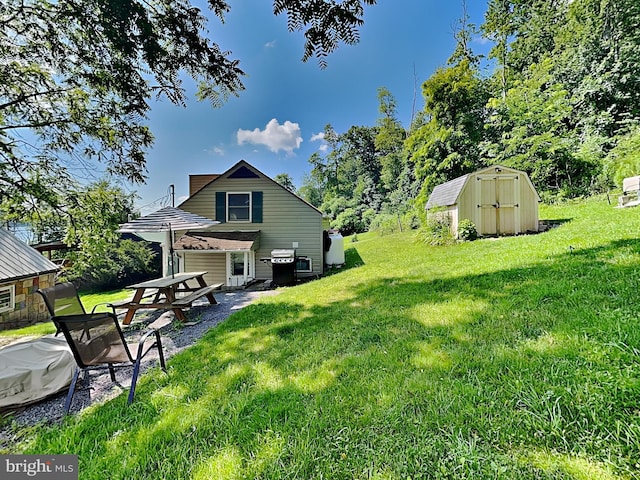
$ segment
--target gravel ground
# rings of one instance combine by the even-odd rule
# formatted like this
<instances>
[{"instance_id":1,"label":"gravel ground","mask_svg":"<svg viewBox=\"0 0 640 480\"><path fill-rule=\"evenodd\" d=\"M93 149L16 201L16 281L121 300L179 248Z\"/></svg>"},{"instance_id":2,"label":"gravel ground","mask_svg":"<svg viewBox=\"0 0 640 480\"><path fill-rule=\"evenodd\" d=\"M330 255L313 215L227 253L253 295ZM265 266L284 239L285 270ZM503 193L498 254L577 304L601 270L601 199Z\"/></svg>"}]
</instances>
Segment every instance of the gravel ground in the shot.
<instances>
[{"instance_id":1,"label":"gravel ground","mask_svg":"<svg viewBox=\"0 0 640 480\"><path fill-rule=\"evenodd\" d=\"M216 294L217 305L209 305L205 298L195 304L187 313L188 319L194 323L176 328L174 312L148 311L144 310L139 312L130 326L131 330L138 330L150 325L160 329L162 342L166 359L192 345L210 329L228 317L231 313L248 305L261 296L278 294L275 290L256 291L246 290L239 290ZM0 449L7 447L13 440L16 427L25 427L43 422L49 424L59 423L62 419L67 389L53 396L9 414L9 421L0 421ZM116 372L116 383L112 382L107 371L91 372L88 379L80 375L70 410L70 414L78 413L89 406L110 399L129 387L132 369L121 369ZM146 368L158 365L158 356L156 351L146 355L141 367L141 376ZM129 337L126 330L125 335Z\"/></svg>"}]
</instances>

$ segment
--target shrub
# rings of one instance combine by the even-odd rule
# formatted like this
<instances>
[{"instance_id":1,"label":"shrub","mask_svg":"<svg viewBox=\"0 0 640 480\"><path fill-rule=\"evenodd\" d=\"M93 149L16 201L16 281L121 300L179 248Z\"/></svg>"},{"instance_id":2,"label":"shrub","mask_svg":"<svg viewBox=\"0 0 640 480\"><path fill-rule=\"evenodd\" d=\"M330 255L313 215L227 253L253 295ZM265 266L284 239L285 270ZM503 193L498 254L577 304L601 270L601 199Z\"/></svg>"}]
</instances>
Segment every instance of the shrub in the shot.
<instances>
[{"instance_id":1,"label":"shrub","mask_svg":"<svg viewBox=\"0 0 640 480\"><path fill-rule=\"evenodd\" d=\"M431 214L427 219L426 225L418 231L418 239L423 242L430 245L437 246L448 245L454 243L455 240L451 232L451 219L449 215L445 214Z\"/></svg>"},{"instance_id":2,"label":"shrub","mask_svg":"<svg viewBox=\"0 0 640 480\"><path fill-rule=\"evenodd\" d=\"M380 213L371 222L369 230L377 233L381 235L385 235L410 230L414 230L420 228L420 220L414 211L409 211L401 215L388 213Z\"/></svg>"},{"instance_id":3,"label":"shrub","mask_svg":"<svg viewBox=\"0 0 640 480\"><path fill-rule=\"evenodd\" d=\"M458 225L458 239L464 241L472 241L478 238L478 235L476 227L474 223L468 219L462 219Z\"/></svg>"},{"instance_id":4,"label":"shrub","mask_svg":"<svg viewBox=\"0 0 640 480\"><path fill-rule=\"evenodd\" d=\"M103 289L120 288L129 284L157 275L161 272L161 259L151 250L146 242L136 242L129 240L121 240L105 249L102 255L87 256L86 252L78 251L71 255L72 265L65 273L63 280L74 281L79 288L90 289Z\"/></svg>"}]
</instances>

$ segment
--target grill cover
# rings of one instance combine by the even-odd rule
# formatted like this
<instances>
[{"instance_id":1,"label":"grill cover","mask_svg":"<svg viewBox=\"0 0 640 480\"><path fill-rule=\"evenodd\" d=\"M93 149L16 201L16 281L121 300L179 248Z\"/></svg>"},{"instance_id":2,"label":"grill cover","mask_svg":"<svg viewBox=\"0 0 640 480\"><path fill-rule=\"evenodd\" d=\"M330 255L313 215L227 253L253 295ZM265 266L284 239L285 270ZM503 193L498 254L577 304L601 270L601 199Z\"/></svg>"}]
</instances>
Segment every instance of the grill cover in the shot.
<instances>
[{"instance_id":1,"label":"grill cover","mask_svg":"<svg viewBox=\"0 0 640 480\"><path fill-rule=\"evenodd\" d=\"M0 411L12 407L33 403L66 388L70 384L76 365L74 358L64 338L47 336L38 339L10 345L0 349L0 364L2 368L0 372Z\"/></svg>"}]
</instances>

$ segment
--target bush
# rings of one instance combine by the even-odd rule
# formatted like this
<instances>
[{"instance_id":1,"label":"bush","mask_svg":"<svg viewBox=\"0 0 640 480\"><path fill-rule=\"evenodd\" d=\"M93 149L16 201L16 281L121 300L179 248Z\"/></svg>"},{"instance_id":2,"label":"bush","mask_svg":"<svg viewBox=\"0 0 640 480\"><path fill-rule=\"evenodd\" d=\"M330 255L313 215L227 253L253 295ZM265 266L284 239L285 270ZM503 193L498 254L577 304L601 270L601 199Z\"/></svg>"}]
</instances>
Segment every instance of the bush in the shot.
<instances>
[{"instance_id":1,"label":"bush","mask_svg":"<svg viewBox=\"0 0 640 480\"><path fill-rule=\"evenodd\" d=\"M71 256L71 267L66 271L63 279L74 282L79 288L88 289L109 289L118 288L158 275L161 271L161 259L150 248L146 242L135 242L131 240L122 240L108 246L102 255L95 255L87 256L85 252L74 252Z\"/></svg>"},{"instance_id":2,"label":"bush","mask_svg":"<svg viewBox=\"0 0 640 480\"><path fill-rule=\"evenodd\" d=\"M420 221L417 215L412 210L401 215L396 214L382 213L378 214L371 222L369 229L369 231L375 232L381 235L385 235L410 230L414 230L420 228Z\"/></svg>"},{"instance_id":3,"label":"bush","mask_svg":"<svg viewBox=\"0 0 640 480\"><path fill-rule=\"evenodd\" d=\"M337 216L335 220L331 223L332 228L339 230L343 236L348 236L358 232L364 231L364 223L360 217L353 208L347 208Z\"/></svg>"},{"instance_id":4,"label":"bush","mask_svg":"<svg viewBox=\"0 0 640 480\"><path fill-rule=\"evenodd\" d=\"M440 246L452 244L456 241L455 240L451 232L451 219L449 215L445 214L433 214L428 217L425 227L421 228L418 232L418 239L424 243L435 246Z\"/></svg>"},{"instance_id":5,"label":"bush","mask_svg":"<svg viewBox=\"0 0 640 480\"><path fill-rule=\"evenodd\" d=\"M472 241L478 238L478 235L476 227L474 223L468 219L462 219L458 225L458 239L464 241Z\"/></svg>"}]
</instances>

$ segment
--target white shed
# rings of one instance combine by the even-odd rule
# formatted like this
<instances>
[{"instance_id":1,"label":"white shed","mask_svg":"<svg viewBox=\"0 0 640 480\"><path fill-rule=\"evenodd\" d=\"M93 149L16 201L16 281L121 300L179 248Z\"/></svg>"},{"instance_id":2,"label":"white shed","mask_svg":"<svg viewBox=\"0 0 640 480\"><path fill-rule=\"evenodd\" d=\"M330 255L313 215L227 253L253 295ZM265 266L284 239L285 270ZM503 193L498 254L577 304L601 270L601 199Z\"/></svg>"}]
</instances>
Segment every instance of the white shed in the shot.
<instances>
[{"instance_id":1,"label":"white shed","mask_svg":"<svg viewBox=\"0 0 640 480\"><path fill-rule=\"evenodd\" d=\"M436 186L429 197L426 208L428 214L449 214L453 232L457 236L458 223L464 218L474 222L479 235L512 235L529 232L537 232L539 227L538 206L540 198L529 178L525 172L498 165L493 165Z\"/></svg>"}]
</instances>

